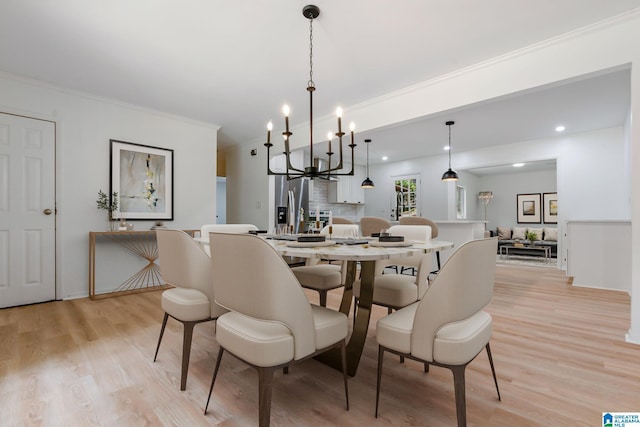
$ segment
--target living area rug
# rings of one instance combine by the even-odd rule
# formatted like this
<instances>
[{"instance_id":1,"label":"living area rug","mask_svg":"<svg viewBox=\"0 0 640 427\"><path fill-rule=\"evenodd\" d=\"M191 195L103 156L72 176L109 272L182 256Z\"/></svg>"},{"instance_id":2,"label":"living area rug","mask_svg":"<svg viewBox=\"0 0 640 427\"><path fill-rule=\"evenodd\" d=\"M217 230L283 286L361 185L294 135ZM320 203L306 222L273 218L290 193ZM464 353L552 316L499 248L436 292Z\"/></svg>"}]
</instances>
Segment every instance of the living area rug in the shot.
<instances>
[{"instance_id":1,"label":"living area rug","mask_svg":"<svg viewBox=\"0 0 640 427\"><path fill-rule=\"evenodd\" d=\"M523 255L510 255L508 258L505 256L496 255L496 263L504 265L519 265L540 267L551 268L557 268L557 258L551 258L547 261L544 257L529 256Z\"/></svg>"}]
</instances>

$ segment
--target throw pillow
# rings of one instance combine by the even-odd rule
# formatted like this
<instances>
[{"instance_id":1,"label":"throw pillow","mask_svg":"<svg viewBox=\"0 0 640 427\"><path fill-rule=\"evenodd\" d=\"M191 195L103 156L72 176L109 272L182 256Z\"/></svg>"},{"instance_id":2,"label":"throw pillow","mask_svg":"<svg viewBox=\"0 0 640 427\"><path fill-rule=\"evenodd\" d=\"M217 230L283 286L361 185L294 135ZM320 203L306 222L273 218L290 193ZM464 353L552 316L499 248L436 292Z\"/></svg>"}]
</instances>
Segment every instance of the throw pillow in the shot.
<instances>
[{"instance_id":1,"label":"throw pillow","mask_svg":"<svg viewBox=\"0 0 640 427\"><path fill-rule=\"evenodd\" d=\"M512 238L515 240L519 239L521 240L525 240L525 234L528 228L524 227L514 227L513 229L513 233Z\"/></svg>"},{"instance_id":2,"label":"throw pillow","mask_svg":"<svg viewBox=\"0 0 640 427\"><path fill-rule=\"evenodd\" d=\"M551 241L557 241L557 228L544 228L544 240Z\"/></svg>"},{"instance_id":3,"label":"throw pillow","mask_svg":"<svg viewBox=\"0 0 640 427\"><path fill-rule=\"evenodd\" d=\"M543 240L543 228L528 228L528 232L535 233L536 233L537 239L538 240Z\"/></svg>"},{"instance_id":4,"label":"throw pillow","mask_svg":"<svg viewBox=\"0 0 640 427\"><path fill-rule=\"evenodd\" d=\"M507 240L511 239L511 228L509 227L497 227L498 239L501 240Z\"/></svg>"}]
</instances>

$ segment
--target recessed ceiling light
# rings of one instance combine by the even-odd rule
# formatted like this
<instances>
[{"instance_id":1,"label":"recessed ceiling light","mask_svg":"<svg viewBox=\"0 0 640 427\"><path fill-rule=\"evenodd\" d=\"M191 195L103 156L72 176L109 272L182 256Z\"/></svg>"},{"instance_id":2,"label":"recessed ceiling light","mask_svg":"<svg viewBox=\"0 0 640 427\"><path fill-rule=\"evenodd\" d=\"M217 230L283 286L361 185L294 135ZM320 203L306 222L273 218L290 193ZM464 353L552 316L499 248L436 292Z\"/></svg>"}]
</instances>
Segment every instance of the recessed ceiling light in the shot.
<instances>
[{"instance_id":1,"label":"recessed ceiling light","mask_svg":"<svg viewBox=\"0 0 640 427\"><path fill-rule=\"evenodd\" d=\"M387 161L388 160L388 156L383 156L382 159L383 161Z\"/></svg>"},{"instance_id":2,"label":"recessed ceiling light","mask_svg":"<svg viewBox=\"0 0 640 427\"><path fill-rule=\"evenodd\" d=\"M522 163L515 163L514 162L513 167L522 167L526 164Z\"/></svg>"},{"instance_id":3,"label":"recessed ceiling light","mask_svg":"<svg viewBox=\"0 0 640 427\"><path fill-rule=\"evenodd\" d=\"M446 151L450 150L450 146L445 146L442 148Z\"/></svg>"},{"instance_id":4,"label":"recessed ceiling light","mask_svg":"<svg viewBox=\"0 0 640 427\"><path fill-rule=\"evenodd\" d=\"M556 132L563 132L565 130L565 126L561 125L560 125L555 128Z\"/></svg>"}]
</instances>

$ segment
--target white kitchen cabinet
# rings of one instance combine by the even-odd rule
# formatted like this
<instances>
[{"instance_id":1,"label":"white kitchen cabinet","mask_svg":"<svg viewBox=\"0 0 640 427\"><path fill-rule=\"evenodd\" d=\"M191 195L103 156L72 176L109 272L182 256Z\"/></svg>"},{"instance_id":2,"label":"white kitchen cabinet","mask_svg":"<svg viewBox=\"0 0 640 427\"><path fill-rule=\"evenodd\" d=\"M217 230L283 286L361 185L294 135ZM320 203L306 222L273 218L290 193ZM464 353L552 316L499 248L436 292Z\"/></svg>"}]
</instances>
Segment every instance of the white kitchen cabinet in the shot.
<instances>
[{"instance_id":1,"label":"white kitchen cabinet","mask_svg":"<svg viewBox=\"0 0 640 427\"><path fill-rule=\"evenodd\" d=\"M354 170L354 176L339 176L338 181L334 181L329 184L328 191L328 203L364 204L364 189L362 189L360 185L364 179L364 170L362 167L356 166ZM344 169L348 171L350 169L350 165L345 164Z\"/></svg>"}]
</instances>

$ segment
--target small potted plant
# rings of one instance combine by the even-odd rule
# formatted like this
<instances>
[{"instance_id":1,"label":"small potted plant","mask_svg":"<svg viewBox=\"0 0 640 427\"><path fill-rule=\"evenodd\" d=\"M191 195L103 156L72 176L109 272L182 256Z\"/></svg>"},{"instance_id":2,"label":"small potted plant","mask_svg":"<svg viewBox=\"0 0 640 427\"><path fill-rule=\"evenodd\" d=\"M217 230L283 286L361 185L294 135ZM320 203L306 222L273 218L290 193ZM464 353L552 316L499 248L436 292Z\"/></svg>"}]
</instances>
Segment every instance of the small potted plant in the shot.
<instances>
[{"instance_id":1,"label":"small potted plant","mask_svg":"<svg viewBox=\"0 0 640 427\"><path fill-rule=\"evenodd\" d=\"M99 189L98 195L98 199L96 201L98 209L107 211L108 231L114 231L115 226L114 219L114 212L118 210L118 192L113 192L110 200L106 193Z\"/></svg>"},{"instance_id":2,"label":"small potted plant","mask_svg":"<svg viewBox=\"0 0 640 427\"><path fill-rule=\"evenodd\" d=\"M528 244L532 246L534 245L534 241L538 240L538 237L536 232L527 231L525 235L526 240L530 243Z\"/></svg>"}]
</instances>

